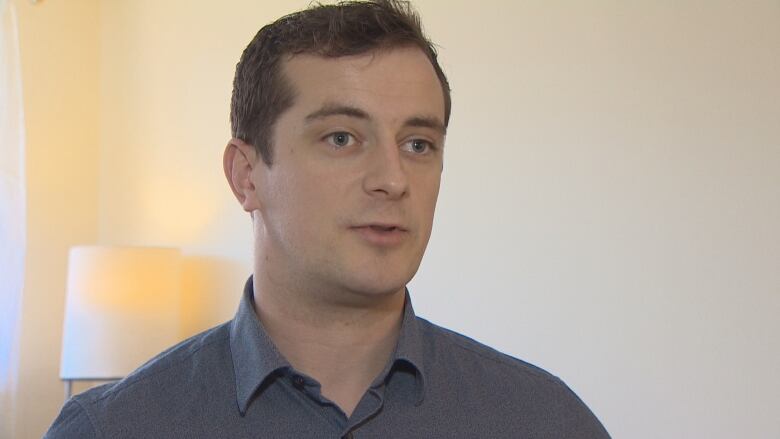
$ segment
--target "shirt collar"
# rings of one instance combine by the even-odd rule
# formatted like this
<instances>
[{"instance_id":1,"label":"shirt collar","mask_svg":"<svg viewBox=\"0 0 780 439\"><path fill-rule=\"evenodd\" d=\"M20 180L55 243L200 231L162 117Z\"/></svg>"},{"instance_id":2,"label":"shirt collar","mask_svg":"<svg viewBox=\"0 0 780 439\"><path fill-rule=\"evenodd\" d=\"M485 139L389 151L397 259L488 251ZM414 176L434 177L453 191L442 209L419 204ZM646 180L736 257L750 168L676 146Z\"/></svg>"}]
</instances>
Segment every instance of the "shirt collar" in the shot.
<instances>
[{"instance_id":1,"label":"shirt collar","mask_svg":"<svg viewBox=\"0 0 780 439\"><path fill-rule=\"evenodd\" d=\"M254 309L253 281L251 275L245 285L239 308L232 322L230 334L230 345L235 375L237 402L240 413L244 415L254 395L266 379L276 371L291 366L278 350L258 319Z\"/></svg>"},{"instance_id":2,"label":"shirt collar","mask_svg":"<svg viewBox=\"0 0 780 439\"><path fill-rule=\"evenodd\" d=\"M404 311L401 327L397 344L395 351L388 365L389 371L394 367L400 363L406 363L414 369L417 389L416 405L421 405L425 391L425 376L426 378L423 338L419 323L413 309L408 289L405 292L405 300ZM385 377L387 372L382 372Z\"/></svg>"},{"instance_id":3,"label":"shirt collar","mask_svg":"<svg viewBox=\"0 0 780 439\"><path fill-rule=\"evenodd\" d=\"M244 415L250 403L263 382L276 372L291 367L289 363L278 350L255 313L254 302L253 278L250 276L245 285L238 311L231 323L230 344L235 375L238 410ZM414 369L417 390L416 405L420 404L424 396L425 372L424 352L422 335L411 302L408 290L405 290L404 312L396 348L390 361L375 383L386 382L390 374L397 365L405 363Z\"/></svg>"}]
</instances>

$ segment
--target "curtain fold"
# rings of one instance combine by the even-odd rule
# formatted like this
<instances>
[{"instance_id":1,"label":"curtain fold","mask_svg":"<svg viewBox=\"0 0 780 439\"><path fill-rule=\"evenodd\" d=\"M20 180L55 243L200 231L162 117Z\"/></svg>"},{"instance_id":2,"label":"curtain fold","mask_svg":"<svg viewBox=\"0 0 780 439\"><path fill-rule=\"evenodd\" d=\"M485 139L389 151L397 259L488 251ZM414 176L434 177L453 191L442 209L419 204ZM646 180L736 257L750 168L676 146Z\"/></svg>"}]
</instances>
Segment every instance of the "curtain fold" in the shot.
<instances>
[{"instance_id":1,"label":"curtain fold","mask_svg":"<svg viewBox=\"0 0 780 439\"><path fill-rule=\"evenodd\" d=\"M21 306L24 276L24 263L26 252L26 236L25 139L17 22L14 7L8 0L0 0L0 437L13 437L14 402L16 391Z\"/></svg>"}]
</instances>

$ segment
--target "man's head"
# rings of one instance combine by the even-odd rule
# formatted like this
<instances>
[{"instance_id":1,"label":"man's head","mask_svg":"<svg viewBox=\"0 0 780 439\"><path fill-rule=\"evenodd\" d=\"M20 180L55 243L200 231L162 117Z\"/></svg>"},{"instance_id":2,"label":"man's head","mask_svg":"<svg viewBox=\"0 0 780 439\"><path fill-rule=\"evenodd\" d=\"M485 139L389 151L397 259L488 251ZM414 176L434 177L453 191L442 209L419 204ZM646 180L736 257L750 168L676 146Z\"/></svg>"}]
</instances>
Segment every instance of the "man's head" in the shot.
<instances>
[{"instance_id":1,"label":"man's head","mask_svg":"<svg viewBox=\"0 0 780 439\"><path fill-rule=\"evenodd\" d=\"M256 282L271 282L271 289L296 290L310 301L312 292L330 300L371 300L375 296L401 292L418 268L430 235L443 164L443 148L449 110L449 89L431 47L421 35L417 18L396 3L378 1L319 7L289 16L262 30L245 51L237 69L233 106L234 137L225 151L224 166L230 185L245 211L251 212L254 220Z\"/></svg>"},{"instance_id":2,"label":"man's head","mask_svg":"<svg viewBox=\"0 0 780 439\"><path fill-rule=\"evenodd\" d=\"M355 2L343 2L336 5L320 5L283 17L261 29L243 52L236 69L231 106L232 136L254 146L265 163L270 166L273 160L272 136L273 126L280 114L292 105L297 93L282 72L283 61L293 55L308 54L329 58L333 58L403 47L416 47L424 53L432 65L440 82L444 97L445 114L444 123L448 125L451 105L449 83L438 62L436 52L432 44L423 34L419 18L407 2L391 0L372 0Z\"/></svg>"}]
</instances>

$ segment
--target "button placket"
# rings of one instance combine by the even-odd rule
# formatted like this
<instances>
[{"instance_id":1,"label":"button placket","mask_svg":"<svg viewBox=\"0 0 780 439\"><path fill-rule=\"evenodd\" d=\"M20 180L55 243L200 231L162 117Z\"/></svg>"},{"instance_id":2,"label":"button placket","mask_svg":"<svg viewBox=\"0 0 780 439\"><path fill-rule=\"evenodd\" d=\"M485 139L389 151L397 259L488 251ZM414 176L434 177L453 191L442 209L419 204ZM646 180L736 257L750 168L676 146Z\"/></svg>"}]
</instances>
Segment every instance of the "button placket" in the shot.
<instances>
[{"instance_id":1,"label":"button placket","mask_svg":"<svg viewBox=\"0 0 780 439\"><path fill-rule=\"evenodd\" d=\"M294 375L292 379L292 382L294 387L299 390L303 390L305 386L305 380L302 376L298 375Z\"/></svg>"}]
</instances>

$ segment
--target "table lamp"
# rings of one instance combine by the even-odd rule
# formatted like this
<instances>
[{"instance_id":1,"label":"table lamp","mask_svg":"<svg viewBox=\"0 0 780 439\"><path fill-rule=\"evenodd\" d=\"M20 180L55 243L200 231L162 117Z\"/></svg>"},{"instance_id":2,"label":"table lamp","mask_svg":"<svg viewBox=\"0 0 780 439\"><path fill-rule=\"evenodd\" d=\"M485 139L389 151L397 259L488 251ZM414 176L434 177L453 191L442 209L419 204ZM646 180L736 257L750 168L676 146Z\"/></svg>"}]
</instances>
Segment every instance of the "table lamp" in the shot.
<instances>
[{"instance_id":1,"label":"table lamp","mask_svg":"<svg viewBox=\"0 0 780 439\"><path fill-rule=\"evenodd\" d=\"M179 249L167 248L99 246L78 246L70 248L60 376L65 383L66 398L71 397L73 381L111 381L121 379L155 355L179 341L180 282L181 256Z\"/></svg>"}]
</instances>

